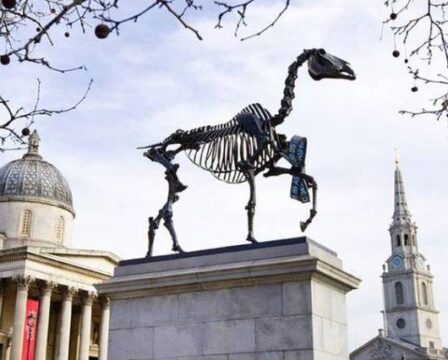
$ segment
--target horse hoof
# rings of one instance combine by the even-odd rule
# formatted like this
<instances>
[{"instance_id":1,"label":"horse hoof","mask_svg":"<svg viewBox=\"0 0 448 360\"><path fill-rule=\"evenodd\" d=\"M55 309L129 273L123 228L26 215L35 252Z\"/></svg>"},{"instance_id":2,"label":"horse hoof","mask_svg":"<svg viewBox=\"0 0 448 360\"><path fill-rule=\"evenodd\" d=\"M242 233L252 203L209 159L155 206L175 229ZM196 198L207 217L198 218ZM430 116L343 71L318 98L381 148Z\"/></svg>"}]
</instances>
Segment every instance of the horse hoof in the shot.
<instances>
[{"instance_id":1,"label":"horse hoof","mask_svg":"<svg viewBox=\"0 0 448 360\"><path fill-rule=\"evenodd\" d=\"M253 236L249 235L246 239L247 241L252 243L253 244L258 243L258 242Z\"/></svg>"},{"instance_id":2,"label":"horse hoof","mask_svg":"<svg viewBox=\"0 0 448 360\"><path fill-rule=\"evenodd\" d=\"M300 222L300 228L302 232L306 232L305 231L308 226L308 224L304 222Z\"/></svg>"},{"instance_id":3,"label":"horse hoof","mask_svg":"<svg viewBox=\"0 0 448 360\"><path fill-rule=\"evenodd\" d=\"M172 251L180 253L185 253L185 251L183 251L183 250L179 245L175 245L174 247L173 245Z\"/></svg>"}]
</instances>

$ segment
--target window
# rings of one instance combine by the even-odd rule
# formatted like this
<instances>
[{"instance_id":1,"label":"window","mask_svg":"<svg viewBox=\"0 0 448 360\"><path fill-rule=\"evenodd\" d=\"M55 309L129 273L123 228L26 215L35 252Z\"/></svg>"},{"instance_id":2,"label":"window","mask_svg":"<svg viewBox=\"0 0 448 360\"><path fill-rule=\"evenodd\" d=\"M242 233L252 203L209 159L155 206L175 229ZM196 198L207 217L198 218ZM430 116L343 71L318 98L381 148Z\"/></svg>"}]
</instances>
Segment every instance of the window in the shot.
<instances>
[{"instance_id":1,"label":"window","mask_svg":"<svg viewBox=\"0 0 448 360\"><path fill-rule=\"evenodd\" d=\"M63 241L64 233L64 218L61 216L60 216L57 221L56 226L56 230L55 234L56 240L57 242L61 242Z\"/></svg>"},{"instance_id":2,"label":"window","mask_svg":"<svg viewBox=\"0 0 448 360\"><path fill-rule=\"evenodd\" d=\"M423 303L426 305L428 305L428 296L426 283L423 282L422 285L422 295Z\"/></svg>"},{"instance_id":3,"label":"window","mask_svg":"<svg viewBox=\"0 0 448 360\"><path fill-rule=\"evenodd\" d=\"M429 344L430 349L434 349L435 347L435 345L433 341L430 341Z\"/></svg>"},{"instance_id":4,"label":"window","mask_svg":"<svg viewBox=\"0 0 448 360\"><path fill-rule=\"evenodd\" d=\"M404 234L404 245L407 246L409 245L409 239L408 234Z\"/></svg>"},{"instance_id":5,"label":"window","mask_svg":"<svg viewBox=\"0 0 448 360\"><path fill-rule=\"evenodd\" d=\"M401 240L400 235L396 235L396 242L397 246L401 246Z\"/></svg>"},{"instance_id":6,"label":"window","mask_svg":"<svg viewBox=\"0 0 448 360\"><path fill-rule=\"evenodd\" d=\"M397 320L396 324L397 328L401 329L405 328L406 324L405 320L402 318L401 318Z\"/></svg>"},{"instance_id":7,"label":"window","mask_svg":"<svg viewBox=\"0 0 448 360\"><path fill-rule=\"evenodd\" d=\"M395 289L396 303L399 305L403 304L404 302L403 286L401 282L397 282L396 284L395 282Z\"/></svg>"},{"instance_id":8,"label":"window","mask_svg":"<svg viewBox=\"0 0 448 360\"><path fill-rule=\"evenodd\" d=\"M27 209L23 211L21 218L20 234L21 236L30 237L31 231L32 211L28 209Z\"/></svg>"}]
</instances>

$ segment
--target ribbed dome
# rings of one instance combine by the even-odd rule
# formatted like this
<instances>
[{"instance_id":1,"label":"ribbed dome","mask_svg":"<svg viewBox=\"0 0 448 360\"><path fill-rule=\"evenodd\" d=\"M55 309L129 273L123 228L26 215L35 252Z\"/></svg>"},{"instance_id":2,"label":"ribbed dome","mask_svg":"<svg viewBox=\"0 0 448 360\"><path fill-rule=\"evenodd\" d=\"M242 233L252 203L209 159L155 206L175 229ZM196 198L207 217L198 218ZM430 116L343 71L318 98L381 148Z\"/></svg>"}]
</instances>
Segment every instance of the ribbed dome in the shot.
<instances>
[{"instance_id":1,"label":"ribbed dome","mask_svg":"<svg viewBox=\"0 0 448 360\"><path fill-rule=\"evenodd\" d=\"M11 162L0 168L0 202L17 200L22 201L40 202L52 204L63 207L73 213L72 195L67 181L56 167L42 159L42 157L38 154L39 138L35 131L30 137L29 141L30 143L28 153L23 156L23 158Z\"/></svg>"}]
</instances>

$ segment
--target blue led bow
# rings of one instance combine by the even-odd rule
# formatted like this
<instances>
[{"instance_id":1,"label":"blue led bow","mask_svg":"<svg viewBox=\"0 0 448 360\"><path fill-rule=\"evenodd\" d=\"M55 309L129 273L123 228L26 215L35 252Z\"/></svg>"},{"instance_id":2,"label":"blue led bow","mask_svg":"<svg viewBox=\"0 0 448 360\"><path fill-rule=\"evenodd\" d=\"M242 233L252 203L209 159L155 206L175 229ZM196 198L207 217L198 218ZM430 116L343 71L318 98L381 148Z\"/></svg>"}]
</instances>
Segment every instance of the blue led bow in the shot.
<instances>
[{"instance_id":1,"label":"blue led bow","mask_svg":"<svg viewBox=\"0 0 448 360\"><path fill-rule=\"evenodd\" d=\"M292 137L292 138L289 144L287 156L285 157L288 162L292 165L292 168L300 169L300 172L303 172L305 164L305 160L307 147L307 139L296 135ZM301 176L297 175L293 175L292 180L291 186L290 197L304 203L310 202L310 197L307 183Z\"/></svg>"}]
</instances>

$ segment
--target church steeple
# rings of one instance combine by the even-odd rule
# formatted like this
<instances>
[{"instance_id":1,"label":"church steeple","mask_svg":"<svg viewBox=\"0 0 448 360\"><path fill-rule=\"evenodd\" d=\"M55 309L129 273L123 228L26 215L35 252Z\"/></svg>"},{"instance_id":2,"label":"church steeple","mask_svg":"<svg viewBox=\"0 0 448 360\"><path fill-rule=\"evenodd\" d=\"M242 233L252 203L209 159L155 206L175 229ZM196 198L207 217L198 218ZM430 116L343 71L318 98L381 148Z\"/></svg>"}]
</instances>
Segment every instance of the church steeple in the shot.
<instances>
[{"instance_id":1,"label":"church steeple","mask_svg":"<svg viewBox=\"0 0 448 360\"><path fill-rule=\"evenodd\" d=\"M394 211L391 224L389 230L391 237L391 245L393 253L408 253L418 254L417 241L417 226L413 221L408 206L403 178L400 166L399 156L396 152L395 159L394 192Z\"/></svg>"},{"instance_id":2,"label":"church steeple","mask_svg":"<svg viewBox=\"0 0 448 360\"><path fill-rule=\"evenodd\" d=\"M391 254L384 269L383 276L385 329L387 336L413 344L437 354L442 348L438 330L437 311L435 307L432 287L433 277L430 272L425 258L419 251L417 245L417 225L413 222L408 206L399 158L396 153L395 163L394 186L394 211L391 225L389 229L391 241Z\"/></svg>"},{"instance_id":3,"label":"church steeple","mask_svg":"<svg viewBox=\"0 0 448 360\"><path fill-rule=\"evenodd\" d=\"M395 160L396 167L395 170L395 196L394 200L395 200L394 208L393 221L397 222L401 221L402 222L406 221L411 222L411 214L408 207L403 180L403 178L400 167L400 162L398 153L396 151Z\"/></svg>"}]
</instances>

